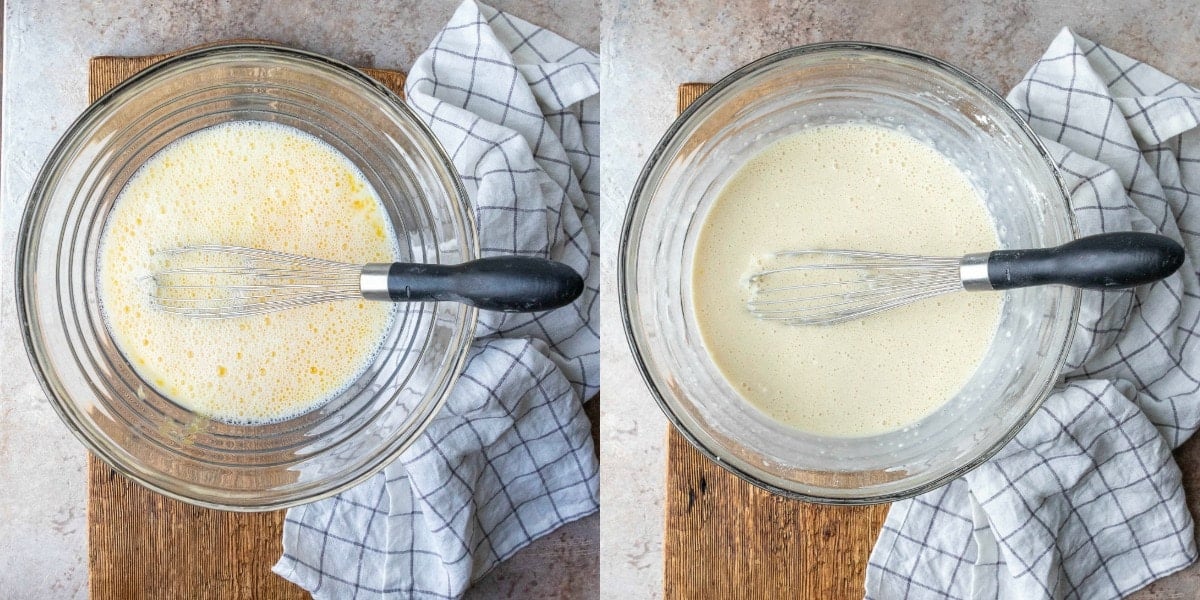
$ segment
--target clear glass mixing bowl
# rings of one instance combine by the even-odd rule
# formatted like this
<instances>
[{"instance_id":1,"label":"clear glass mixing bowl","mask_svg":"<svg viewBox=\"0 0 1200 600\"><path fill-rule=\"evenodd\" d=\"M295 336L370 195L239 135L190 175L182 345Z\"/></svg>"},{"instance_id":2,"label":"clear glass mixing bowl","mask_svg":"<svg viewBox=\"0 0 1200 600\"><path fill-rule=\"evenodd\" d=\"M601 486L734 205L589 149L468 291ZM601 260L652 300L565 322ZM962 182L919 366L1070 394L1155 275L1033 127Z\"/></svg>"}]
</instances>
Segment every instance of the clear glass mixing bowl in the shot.
<instances>
[{"instance_id":1,"label":"clear glass mixing bowl","mask_svg":"<svg viewBox=\"0 0 1200 600\"><path fill-rule=\"evenodd\" d=\"M99 239L116 196L139 167L158 150L189 133L223 122L252 120L276 122L303 130L329 143L356 164L379 195L399 241L401 261L457 263L478 257L474 219L452 163L430 132L387 88L344 64L308 52L253 44L233 44L197 50L152 66L99 99L71 127L55 147L35 183L21 225L16 265L18 316L35 371L61 417L88 448L116 470L161 493L196 504L232 510L267 510L299 504L334 494L374 474L406 449L436 414L463 365L476 320L476 310L454 303L402 304L379 353L360 378L317 410L273 425L238 425L216 421L182 408L143 382L117 349L101 317L97 283Z\"/></svg>"},{"instance_id":2,"label":"clear glass mixing bowl","mask_svg":"<svg viewBox=\"0 0 1200 600\"><path fill-rule=\"evenodd\" d=\"M811 501L848 504L890 501L922 493L970 470L1000 449L1038 409L1059 377L1077 316L1079 291L1051 285L1006 293L998 332L986 356L964 389L931 415L900 430L866 437L828 437L806 433L773 421L746 402L724 378L705 351L694 316L690 292L693 252L703 218L724 184L750 156L783 137L808 128L837 123L867 123L905 132L937 149L966 172L987 203L1003 248L1054 246L1076 237L1067 196L1055 167L1032 131L1004 100L973 77L941 61L906 50L858 43L830 43L794 48L758 60L724 78L699 99L672 125L651 155L633 191L620 246L618 289L626 332L644 378L672 424L705 455L746 480L770 491Z\"/></svg>"}]
</instances>

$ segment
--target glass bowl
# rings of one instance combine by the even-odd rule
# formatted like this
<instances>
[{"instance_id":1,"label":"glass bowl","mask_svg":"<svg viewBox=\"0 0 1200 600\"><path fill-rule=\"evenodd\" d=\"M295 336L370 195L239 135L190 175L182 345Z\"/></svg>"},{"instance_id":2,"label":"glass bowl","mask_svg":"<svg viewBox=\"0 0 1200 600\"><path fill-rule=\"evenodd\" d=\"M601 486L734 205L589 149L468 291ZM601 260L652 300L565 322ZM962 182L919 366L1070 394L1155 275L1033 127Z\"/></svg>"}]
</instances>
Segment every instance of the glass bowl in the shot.
<instances>
[{"instance_id":1,"label":"glass bowl","mask_svg":"<svg viewBox=\"0 0 1200 600\"><path fill-rule=\"evenodd\" d=\"M377 472L407 448L436 414L463 366L475 324L476 310L454 303L401 304L378 354L358 379L319 408L286 421L261 425L239 425L213 420L182 408L142 381L116 347L101 317L97 280L100 237L117 195L142 164L166 145L197 130L230 121L267 121L295 127L330 144L357 166L380 197L399 242L400 261L457 263L478 257L473 215L451 161L427 128L386 88L353 68L316 54L261 44L229 44L197 50L156 64L104 95L72 125L53 150L35 182L20 228L16 269L18 315L33 368L62 419L92 452L119 472L160 493L195 504L231 510L270 510L308 502L339 492Z\"/></svg>"},{"instance_id":2,"label":"glass bowl","mask_svg":"<svg viewBox=\"0 0 1200 600\"><path fill-rule=\"evenodd\" d=\"M812 127L843 123L871 124L903 132L939 150L966 173L985 200L1003 248L1053 246L1075 239L1075 229L1067 195L1054 165L1032 131L1003 99L969 75L939 60L906 50L859 43L830 43L793 48L755 61L721 80L683 113L652 152L634 189L625 222L618 263L619 298L626 332L644 379L672 424L703 454L749 482L776 493L823 503L861 504L891 501L926 492L982 463L1008 442L1048 396L1063 366L1078 312L1079 290L1054 285L1008 292L1003 302L998 332L972 378L957 395L924 419L898 430L859 438L814 435L775 422L746 402L722 376L704 348L694 314L690 290L693 254L701 223L722 187L749 157L781 138Z\"/></svg>"}]
</instances>

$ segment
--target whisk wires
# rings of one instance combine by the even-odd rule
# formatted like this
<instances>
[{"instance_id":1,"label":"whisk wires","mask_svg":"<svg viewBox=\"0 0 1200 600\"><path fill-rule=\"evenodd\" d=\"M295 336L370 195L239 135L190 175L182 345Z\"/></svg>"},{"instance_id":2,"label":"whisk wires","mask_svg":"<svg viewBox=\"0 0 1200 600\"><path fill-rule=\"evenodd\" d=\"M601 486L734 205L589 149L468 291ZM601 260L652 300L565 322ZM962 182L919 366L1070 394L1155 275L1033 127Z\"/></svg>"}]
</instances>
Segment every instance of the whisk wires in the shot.
<instances>
[{"instance_id":1,"label":"whisk wires","mask_svg":"<svg viewBox=\"0 0 1200 600\"><path fill-rule=\"evenodd\" d=\"M960 259L846 250L800 250L775 253L750 279L751 297L746 306L752 314L761 319L800 325L831 325L857 319L961 289Z\"/></svg>"},{"instance_id":2,"label":"whisk wires","mask_svg":"<svg viewBox=\"0 0 1200 600\"><path fill-rule=\"evenodd\" d=\"M139 280L156 307L166 312L197 318L219 319L255 315L322 302L360 298L360 265L356 265L253 248L216 245L196 245L160 251L155 255L161 262L161 269Z\"/></svg>"}]
</instances>

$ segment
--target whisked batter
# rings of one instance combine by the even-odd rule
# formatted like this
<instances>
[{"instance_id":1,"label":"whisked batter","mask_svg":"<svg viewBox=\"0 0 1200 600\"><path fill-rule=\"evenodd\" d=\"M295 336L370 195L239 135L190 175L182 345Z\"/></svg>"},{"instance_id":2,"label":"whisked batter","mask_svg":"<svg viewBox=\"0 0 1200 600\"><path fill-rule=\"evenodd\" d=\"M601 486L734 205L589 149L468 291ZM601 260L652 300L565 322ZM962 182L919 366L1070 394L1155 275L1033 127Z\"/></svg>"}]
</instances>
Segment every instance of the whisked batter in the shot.
<instances>
[{"instance_id":1,"label":"whisked batter","mask_svg":"<svg viewBox=\"0 0 1200 600\"><path fill-rule=\"evenodd\" d=\"M697 320L706 349L725 378L745 399L774 420L808 432L834 436L870 435L897 429L923 418L949 399L966 383L988 348L999 322L1000 294L950 294L864 319L827 327L797 326L755 319L745 308L750 295L748 278L761 258L779 250L845 248L935 256L955 256L999 247L996 236L981 198L963 173L937 151L902 133L867 125L835 125L816 128L782 139L748 160L725 185L704 220L695 251L692 290Z\"/></svg>"}]
</instances>

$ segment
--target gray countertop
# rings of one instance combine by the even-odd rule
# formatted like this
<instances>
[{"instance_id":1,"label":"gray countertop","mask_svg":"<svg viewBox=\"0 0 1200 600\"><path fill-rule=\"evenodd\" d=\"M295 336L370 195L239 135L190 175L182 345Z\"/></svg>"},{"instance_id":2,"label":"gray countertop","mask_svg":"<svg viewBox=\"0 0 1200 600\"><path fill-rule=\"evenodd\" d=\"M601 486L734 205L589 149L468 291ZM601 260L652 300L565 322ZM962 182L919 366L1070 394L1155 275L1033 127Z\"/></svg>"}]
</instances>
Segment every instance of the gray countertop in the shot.
<instances>
[{"instance_id":1,"label":"gray countertop","mask_svg":"<svg viewBox=\"0 0 1200 600\"><path fill-rule=\"evenodd\" d=\"M154 54L225 38L263 38L328 55L356 65L406 70L450 16L459 0L411 0L392 2L208 2L125 0L10 0L5 2L3 83L2 168L0 176L0 364L4 365L0 377L0 596L7 598L87 598L85 451L54 414L28 365L16 325L12 274L17 224L33 179L55 140L84 108L87 100L87 61L90 56ZM598 516L569 525L529 547L481 581L469 596L475 598L598 598ZM490 4L550 29L594 49L600 42L600 6L588 0L504 0Z\"/></svg>"},{"instance_id":2,"label":"gray countertop","mask_svg":"<svg viewBox=\"0 0 1200 600\"><path fill-rule=\"evenodd\" d=\"M627 347L614 294L619 231L630 192L646 157L676 114L676 87L682 82L715 81L741 64L789 46L831 40L862 40L908 47L948 60L1001 91L1010 88L1044 50L1059 29L1067 25L1087 37L1149 63L1192 84L1200 84L1200 10L1195 2L1144 0L1039 2L985 0L888 2L811 0L786 2L758 0L656 2L633 0L611 0L606 7L602 61L604 67L602 209L603 284L606 296L602 312L602 374L605 399L602 421L602 468L601 563L604 597L637 599L661 597L665 419L642 383ZM1200 598L1200 565L1149 586L1137 598ZM1200 441L1195 440L1176 453L1182 466L1194 515L1200 512Z\"/></svg>"},{"instance_id":3,"label":"gray countertop","mask_svg":"<svg viewBox=\"0 0 1200 600\"><path fill-rule=\"evenodd\" d=\"M603 266L605 299L602 305L604 409L602 419L602 513L529 548L479 584L475 597L564 597L558 590L573 588L579 597L596 597L595 570L603 569L604 597L636 599L660 597L665 420L646 391L630 358L614 296L617 237L628 196L647 154L674 117L676 85L686 81L712 81L749 60L792 45L835 39L858 39L906 46L948 59L1003 91L1015 82L1063 25L1193 83L1200 83L1200 21L1194 3L1127 0L1120 2L842 2L745 0L660 2L607 1L602 29L598 6L585 1L514 0L492 4L595 48L603 30ZM365 66L405 69L449 16L457 1L400 1L365 7L318 2L205 2L118 0L112 2L11 0L5 4L0 201L0 365L0 590L12 597L85 598L87 590L84 451L53 414L29 369L15 325L11 273L17 223L31 181L53 142L86 104L86 58L101 54L127 55L156 53L223 38L252 37L272 39ZM1140 598L1200 598L1200 568L1194 567L1142 591ZM1189 497L1200 498L1200 443L1192 442L1177 453L1185 473ZM592 557L599 542L600 566Z\"/></svg>"}]
</instances>

